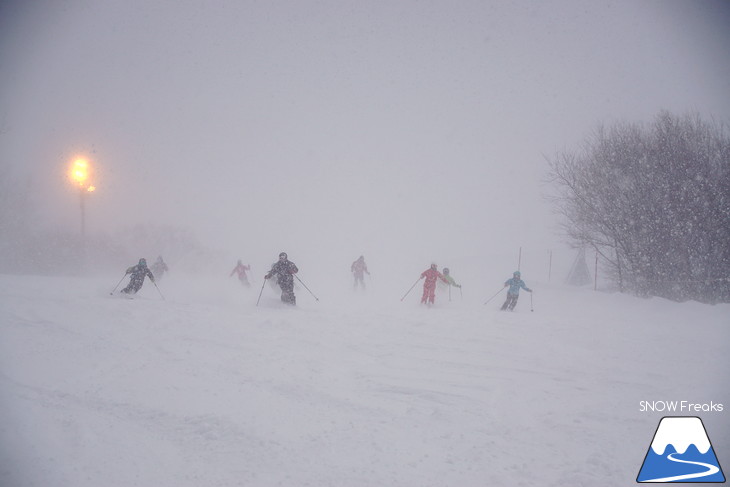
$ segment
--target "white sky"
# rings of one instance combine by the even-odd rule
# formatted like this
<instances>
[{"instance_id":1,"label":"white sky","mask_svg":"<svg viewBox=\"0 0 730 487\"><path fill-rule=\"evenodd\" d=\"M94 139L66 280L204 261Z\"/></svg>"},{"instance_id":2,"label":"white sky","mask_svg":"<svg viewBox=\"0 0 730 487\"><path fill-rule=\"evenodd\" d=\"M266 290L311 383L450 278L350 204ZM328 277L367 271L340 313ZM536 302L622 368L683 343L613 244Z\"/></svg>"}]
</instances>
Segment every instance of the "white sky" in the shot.
<instances>
[{"instance_id":1,"label":"white sky","mask_svg":"<svg viewBox=\"0 0 730 487\"><path fill-rule=\"evenodd\" d=\"M730 3L718 1L555 1L541 2L431 1L146 1L41 0L0 2L0 166L14 166L13 177L30 178L43 224L78 225L78 198L65 181L66 166L77 153L91 157L98 167L97 191L88 201L87 231L114 230L139 222L163 222L192 228L204 242L241 255L290 253L332 250L354 258L367 252L414 252L426 259L449 255L479 255L489 249L527 247L546 249L555 245L554 221L540 192L546 164L543 156L577 145L597 122L648 121L662 108L681 113L692 111L724 121L730 120Z\"/></svg>"}]
</instances>

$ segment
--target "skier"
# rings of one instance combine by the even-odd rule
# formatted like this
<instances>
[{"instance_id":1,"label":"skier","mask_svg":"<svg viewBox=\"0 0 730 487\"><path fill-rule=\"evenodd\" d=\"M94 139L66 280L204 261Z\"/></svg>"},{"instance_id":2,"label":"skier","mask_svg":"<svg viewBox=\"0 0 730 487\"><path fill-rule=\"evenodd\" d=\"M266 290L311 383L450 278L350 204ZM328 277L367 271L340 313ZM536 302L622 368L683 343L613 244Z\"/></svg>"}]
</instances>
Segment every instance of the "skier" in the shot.
<instances>
[{"instance_id":1,"label":"skier","mask_svg":"<svg viewBox=\"0 0 730 487\"><path fill-rule=\"evenodd\" d=\"M532 290L528 288L523 280L522 281L520 271L515 271L512 278L504 282L504 287L510 286L509 287L506 300L500 309L513 311L516 305L519 295L520 288L521 288L528 292L532 293Z\"/></svg>"},{"instance_id":2,"label":"skier","mask_svg":"<svg viewBox=\"0 0 730 487\"><path fill-rule=\"evenodd\" d=\"M449 283L441 273L437 270L437 265L433 263L430 268L423 272L420 277L421 279L425 278L423 290L423 295L421 301L422 304L434 304L436 281L439 279L444 282Z\"/></svg>"},{"instance_id":3,"label":"skier","mask_svg":"<svg viewBox=\"0 0 730 487\"><path fill-rule=\"evenodd\" d=\"M450 286L454 286L455 287L460 288L463 287L455 282L454 278L450 275L450 271L449 268L443 268L443 275L446 280Z\"/></svg>"},{"instance_id":4,"label":"skier","mask_svg":"<svg viewBox=\"0 0 730 487\"><path fill-rule=\"evenodd\" d=\"M250 285L247 276L246 272L250 270L250 265L243 265L241 260L239 259L236 266L234 267L229 276L230 278L234 273L238 274L238 277L242 285L249 287Z\"/></svg>"},{"instance_id":5,"label":"skier","mask_svg":"<svg viewBox=\"0 0 730 487\"><path fill-rule=\"evenodd\" d=\"M288 260L288 255L284 252L280 252L278 262L274 263L269 273L268 273L263 277L268 280L268 279L277 274L277 282L282 291L281 300L286 303L292 305L296 305L296 297L293 291L293 275L298 272L297 266L292 262Z\"/></svg>"},{"instance_id":6,"label":"skier","mask_svg":"<svg viewBox=\"0 0 730 487\"><path fill-rule=\"evenodd\" d=\"M158 281L161 279L165 272L169 271L168 267L161 256L158 256L157 260L153 264L150 269Z\"/></svg>"},{"instance_id":7,"label":"skier","mask_svg":"<svg viewBox=\"0 0 730 487\"><path fill-rule=\"evenodd\" d=\"M362 287L364 291L365 288L364 277L364 273L370 274L368 270L363 256L361 255L357 260L352 263L351 267L351 271L354 276L354 288L356 291L359 283Z\"/></svg>"},{"instance_id":8,"label":"skier","mask_svg":"<svg viewBox=\"0 0 730 487\"><path fill-rule=\"evenodd\" d=\"M450 274L449 268L443 267L442 273L447 282L438 282L438 286L440 291L444 290L448 290L449 297L449 301L451 301L451 287L461 288L461 285L457 284L453 277Z\"/></svg>"},{"instance_id":9,"label":"skier","mask_svg":"<svg viewBox=\"0 0 730 487\"><path fill-rule=\"evenodd\" d=\"M137 293L143 284L145 276L149 277L154 284L155 279L153 274L147 266L146 259L141 257L138 264L127 269L125 275L131 274L130 283L120 292L127 294L133 294Z\"/></svg>"}]
</instances>

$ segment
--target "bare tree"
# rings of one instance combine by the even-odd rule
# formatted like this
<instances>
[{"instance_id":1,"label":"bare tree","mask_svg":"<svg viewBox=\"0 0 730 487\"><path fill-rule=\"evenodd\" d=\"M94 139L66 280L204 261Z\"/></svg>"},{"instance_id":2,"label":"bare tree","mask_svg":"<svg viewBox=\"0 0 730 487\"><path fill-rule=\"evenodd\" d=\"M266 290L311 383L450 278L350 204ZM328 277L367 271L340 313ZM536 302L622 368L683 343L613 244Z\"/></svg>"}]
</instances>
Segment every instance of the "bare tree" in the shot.
<instances>
[{"instance_id":1,"label":"bare tree","mask_svg":"<svg viewBox=\"0 0 730 487\"><path fill-rule=\"evenodd\" d=\"M551 160L548 178L556 193L552 196L556 210L563 218L563 228L570 241L577 246L590 246L602 255L612 276L619 285L642 295L655 295L677 300L694 299L713 302L730 300L730 152L730 138L725 126L706 122L696 115L678 116L662 111L649 127L622 122L611 127L598 126L576 152L560 152Z\"/></svg>"}]
</instances>

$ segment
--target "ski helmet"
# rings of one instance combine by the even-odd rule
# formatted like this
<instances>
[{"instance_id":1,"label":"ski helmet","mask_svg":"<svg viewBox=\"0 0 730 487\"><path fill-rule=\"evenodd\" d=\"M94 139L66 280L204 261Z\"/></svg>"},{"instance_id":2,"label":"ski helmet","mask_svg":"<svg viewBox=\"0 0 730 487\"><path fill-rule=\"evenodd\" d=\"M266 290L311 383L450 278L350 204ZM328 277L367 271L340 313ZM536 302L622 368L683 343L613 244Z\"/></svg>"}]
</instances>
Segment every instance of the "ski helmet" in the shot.
<instances>
[{"instance_id":1,"label":"ski helmet","mask_svg":"<svg viewBox=\"0 0 730 487\"><path fill-rule=\"evenodd\" d=\"M515 271L513 274L514 277L520 277L521 275L520 271Z\"/></svg>"},{"instance_id":2,"label":"ski helmet","mask_svg":"<svg viewBox=\"0 0 730 487\"><path fill-rule=\"evenodd\" d=\"M146 260L145 258L141 258L139 261L139 265L146 266L147 262L146 264Z\"/></svg>"},{"instance_id":3,"label":"ski helmet","mask_svg":"<svg viewBox=\"0 0 730 487\"><path fill-rule=\"evenodd\" d=\"M445 274L449 274L450 271L449 268L445 267L444 269L443 267L443 273Z\"/></svg>"},{"instance_id":4,"label":"ski helmet","mask_svg":"<svg viewBox=\"0 0 730 487\"><path fill-rule=\"evenodd\" d=\"M432 263L431 266L432 269L437 269L437 265L436 263Z\"/></svg>"},{"instance_id":5,"label":"ski helmet","mask_svg":"<svg viewBox=\"0 0 730 487\"><path fill-rule=\"evenodd\" d=\"M283 257L285 259L289 258L288 257L287 253L283 252L282 251L279 255L280 260Z\"/></svg>"}]
</instances>

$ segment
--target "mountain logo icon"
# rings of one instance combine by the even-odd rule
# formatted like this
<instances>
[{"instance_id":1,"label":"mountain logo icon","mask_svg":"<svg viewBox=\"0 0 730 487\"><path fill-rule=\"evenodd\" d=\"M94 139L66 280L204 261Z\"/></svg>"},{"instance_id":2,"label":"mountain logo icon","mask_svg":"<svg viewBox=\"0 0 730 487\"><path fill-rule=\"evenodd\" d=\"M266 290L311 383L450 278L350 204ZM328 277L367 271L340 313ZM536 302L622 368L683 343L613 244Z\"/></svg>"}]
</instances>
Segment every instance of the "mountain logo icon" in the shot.
<instances>
[{"instance_id":1,"label":"mountain logo icon","mask_svg":"<svg viewBox=\"0 0 730 487\"><path fill-rule=\"evenodd\" d=\"M726 480L706 431L704 425L699 417L664 417L660 421L637 478L637 483L664 483L677 482L700 483L724 483Z\"/></svg>"}]
</instances>

